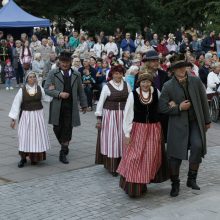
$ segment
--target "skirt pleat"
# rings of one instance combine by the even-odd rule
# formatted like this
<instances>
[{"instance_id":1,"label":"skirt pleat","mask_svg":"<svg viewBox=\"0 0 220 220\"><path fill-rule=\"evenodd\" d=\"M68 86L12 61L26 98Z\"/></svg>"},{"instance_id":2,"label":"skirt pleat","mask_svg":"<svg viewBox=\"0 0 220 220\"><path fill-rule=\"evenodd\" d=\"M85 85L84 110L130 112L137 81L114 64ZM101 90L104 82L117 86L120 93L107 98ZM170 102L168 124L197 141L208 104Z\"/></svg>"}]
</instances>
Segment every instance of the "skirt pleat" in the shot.
<instances>
[{"instance_id":1,"label":"skirt pleat","mask_svg":"<svg viewBox=\"0 0 220 220\"><path fill-rule=\"evenodd\" d=\"M96 158L95 163L98 164L104 164L104 166L108 171L112 173L116 171L120 162L122 154L123 141L124 137L123 132L123 111L121 110L109 110L105 109L103 110L103 114L102 125L101 130L98 130L97 140L96 147Z\"/></svg>"},{"instance_id":2,"label":"skirt pleat","mask_svg":"<svg viewBox=\"0 0 220 220\"><path fill-rule=\"evenodd\" d=\"M154 178L161 165L161 156L162 158L161 149L161 127L160 123L153 123L149 124L139 123L133 123L131 134L131 141L129 145L124 147L124 154L118 168L117 172L124 178L125 178L126 182L143 184L150 183Z\"/></svg>"},{"instance_id":3,"label":"skirt pleat","mask_svg":"<svg viewBox=\"0 0 220 220\"><path fill-rule=\"evenodd\" d=\"M19 150L19 151L29 153L38 153L47 151L50 147L50 145L48 133L45 123L44 119L43 108L42 110L30 111L22 111L22 112L18 127Z\"/></svg>"}]
</instances>

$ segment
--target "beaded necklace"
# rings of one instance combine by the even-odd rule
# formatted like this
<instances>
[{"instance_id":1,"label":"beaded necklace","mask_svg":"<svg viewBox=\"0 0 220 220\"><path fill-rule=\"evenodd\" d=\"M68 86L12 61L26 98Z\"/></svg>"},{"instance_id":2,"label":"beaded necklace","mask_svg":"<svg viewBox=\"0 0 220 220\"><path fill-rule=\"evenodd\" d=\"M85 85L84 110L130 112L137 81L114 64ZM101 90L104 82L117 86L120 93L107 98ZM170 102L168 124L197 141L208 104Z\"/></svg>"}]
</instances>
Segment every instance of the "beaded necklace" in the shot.
<instances>
[{"instance_id":1,"label":"beaded necklace","mask_svg":"<svg viewBox=\"0 0 220 220\"><path fill-rule=\"evenodd\" d=\"M152 102L152 96L151 87L149 90L149 94L147 98L144 98L143 93L141 87L140 88L140 92L139 99L142 104L146 105Z\"/></svg>"}]
</instances>

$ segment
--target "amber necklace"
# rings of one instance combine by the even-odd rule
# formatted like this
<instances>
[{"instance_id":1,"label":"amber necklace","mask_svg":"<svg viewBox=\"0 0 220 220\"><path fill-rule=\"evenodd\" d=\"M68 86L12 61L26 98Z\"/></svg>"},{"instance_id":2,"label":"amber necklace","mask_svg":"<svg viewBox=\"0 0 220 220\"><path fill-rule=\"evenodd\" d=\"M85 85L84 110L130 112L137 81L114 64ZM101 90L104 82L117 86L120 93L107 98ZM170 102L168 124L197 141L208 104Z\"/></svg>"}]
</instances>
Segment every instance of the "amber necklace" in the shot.
<instances>
[{"instance_id":1,"label":"amber necklace","mask_svg":"<svg viewBox=\"0 0 220 220\"><path fill-rule=\"evenodd\" d=\"M151 87L149 90L149 94L147 98L144 98L143 93L141 87L140 88L140 92L139 99L142 104L146 105L150 103L150 99L152 103L152 98L151 100L152 96Z\"/></svg>"}]
</instances>

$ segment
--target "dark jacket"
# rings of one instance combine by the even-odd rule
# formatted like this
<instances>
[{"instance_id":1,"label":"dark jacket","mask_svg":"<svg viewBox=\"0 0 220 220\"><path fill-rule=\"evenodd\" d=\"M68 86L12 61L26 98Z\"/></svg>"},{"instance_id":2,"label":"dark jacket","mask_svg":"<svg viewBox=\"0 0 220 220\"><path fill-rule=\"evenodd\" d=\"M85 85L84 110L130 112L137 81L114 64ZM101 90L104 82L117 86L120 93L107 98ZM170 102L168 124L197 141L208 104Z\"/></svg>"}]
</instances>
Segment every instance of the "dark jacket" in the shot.
<instances>
[{"instance_id":1,"label":"dark jacket","mask_svg":"<svg viewBox=\"0 0 220 220\"><path fill-rule=\"evenodd\" d=\"M50 96L54 98L53 99L50 104L49 124L58 125L59 125L60 112L61 108L62 101L59 97L60 92L63 92L64 88L64 82L62 74L60 70L59 69L55 69L50 71L46 80L44 87L45 93ZM72 126L79 126L80 124L80 120L78 104L78 100L79 100L81 107L87 107L87 99L84 92L82 85L81 77L79 72L72 70L71 78L72 98ZM55 88L51 90L48 88L53 84Z\"/></svg>"},{"instance_id":2,"label":"dark jacket","mask_svg":"<svg viewBox=\"0 0 220 220\"><path fill-rule=\"evenodd\" d=\"M199 76L203 84L207 87L207 77L210 71L210 69L204 66L202 66L199 70Z\"/></svg>"},{"instance_id":3,"label":"dark jacket","mask_svg":"<svg viewBox=\"0 0 220 220\"><path fill-rule=\"evenodd\" d=\"M211 50L215 50L216 48L216 43L215 39L210 37L209 35L208 37L207 37L204 39L203 40L201 46L202 44L202 49L205 53ZM214 47L212 48L209 46L213 43L214 43Z\"/></svg>"},{"instance_id":4,"label":"dark jacket","mask_svg":"<svg viewBox=\"0 0 220 220\"><path fill-rule=\"evenodd\" d=\"M189 126L188 111L179 111L179 104L185 100L185 95L183 90L180 85L177 81L175 77L164 84L159 101L159 109L161 113L169 115L168 129L167 136L167 151L168 157L172 157L184 160L188 160L188 148L189 130ZM196 120L199 128L202 140L202 156L206 155L206 130L205 125L211 122L206 94L205 89L200 79L192 76L188 76L188 90L195 113ZM178 105L172 108L169 107L169 101L173 101Z\"/></svg>"}]
</instances>

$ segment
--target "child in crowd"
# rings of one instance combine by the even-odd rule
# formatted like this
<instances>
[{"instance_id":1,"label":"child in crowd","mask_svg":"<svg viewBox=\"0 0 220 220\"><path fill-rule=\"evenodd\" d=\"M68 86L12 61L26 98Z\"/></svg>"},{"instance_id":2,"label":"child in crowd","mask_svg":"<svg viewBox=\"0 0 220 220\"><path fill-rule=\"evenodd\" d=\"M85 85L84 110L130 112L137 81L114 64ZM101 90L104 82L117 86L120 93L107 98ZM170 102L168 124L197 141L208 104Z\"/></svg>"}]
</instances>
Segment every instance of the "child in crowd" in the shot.
<instances>
[{"instance_id":1,"label":"child in crowd","mask_svg":"<svg viewBox=\"0 0 220 220\"><path fill-rule=\"evenodd\" d=\"M129 84L131 89L132 89L132 91L134 90L135 76L137 73L138 75L139 67L137 66L131 66L126 72L125 77L125 81Z\"/></svg>"},{"instance_id":2,"label":"child in crowd","mask_svg":"<svg viewBox=\"0 0 220 220\"><path fill-rule=\"evenodd\" d=\"M91 111L92 111L92 107L93 91L93 86L96 82L94 78L92 77L90 72L88 71L90 70L85 69L83 72L82 81L85 93L87 97L88 106L88 110Z\"/></svg>"},{"instance_id":3,"label":"child in crowd","mask_svg":"<svg viewBox=\"0 0 220 220\"><path fill-rule=\"evenodd\" d=\"M6 90L13 90L13 88L11 84L11 79L12 79L14 74L14 70L11 64L11 62L8 58L6 61L5 69L4 67L5 78L5 82Z\"/></svg>"}]
</instances>

